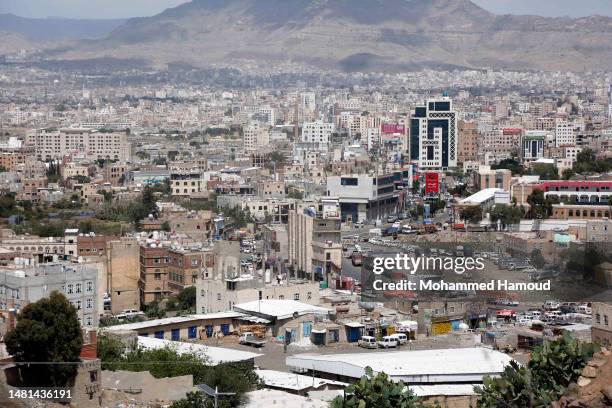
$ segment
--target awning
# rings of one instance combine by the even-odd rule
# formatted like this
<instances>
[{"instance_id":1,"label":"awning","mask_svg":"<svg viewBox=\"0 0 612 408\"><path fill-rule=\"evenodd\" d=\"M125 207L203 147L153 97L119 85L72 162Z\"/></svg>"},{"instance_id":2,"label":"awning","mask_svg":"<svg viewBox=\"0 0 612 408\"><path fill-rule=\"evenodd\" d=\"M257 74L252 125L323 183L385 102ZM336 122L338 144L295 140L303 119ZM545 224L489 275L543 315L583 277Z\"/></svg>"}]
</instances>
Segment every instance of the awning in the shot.
<instances>
[{"instance_id":1,"label":"awning","mask_svg":"<svg viewBox=\"0 0 612 408\"><path fill-rule=\"evenodd\" d=\"M327 332L327 329L323 329L319 330L315 329L312 329L311 332L317 334L323 334Z\"/></svg>"},{"instance_id":2,"label":"awning","mask_svg":"<svg viewBox=\"0 0 612 408\"><path fill-rule=\"evenodd\" d=\"M364 325L358 322L347 322L343 325L353 328L356 328L365 327Z\"/></svg>"}]
</instances>

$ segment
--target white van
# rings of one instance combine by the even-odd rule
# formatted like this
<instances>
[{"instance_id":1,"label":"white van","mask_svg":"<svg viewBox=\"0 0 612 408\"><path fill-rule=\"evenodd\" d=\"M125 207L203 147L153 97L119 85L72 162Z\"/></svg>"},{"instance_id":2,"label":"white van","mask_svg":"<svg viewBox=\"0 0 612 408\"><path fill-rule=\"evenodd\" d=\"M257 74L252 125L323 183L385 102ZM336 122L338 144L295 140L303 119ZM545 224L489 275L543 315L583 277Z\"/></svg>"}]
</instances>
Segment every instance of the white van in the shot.
<instances>
[{"instance_id":1,"label":"white van","mask_svg":"<svg viewBox=\"0 0 612 408\"><path fill-rule=\"evenodd\" d=\"M406 343L407 343L408 339L407 335L404 333L396 333L388 337L393 337L397 339L400 346Z\"/></svg>"},{"instance_id":2,"label":"white van","mask_svg":"<svg viewBox=\"0 0 612 408\"><path fill-rule=\"evenodd\" d=\"M371 336L362 336L360 340L359 339L358 344L360 347L372 349L377 348L377 343L375 338Z\"/></svg>"},{"instance_id":3,"label":"white van","mask_svg":"<svg viewBox=\"0 0 612 408\"><path fill-rule=\"evenodd\" d=\"M587 305L583 305L585 304L578 306L577 311L577 313L585 314L587 315L591 315L592 313L592 308Z\"/></svg>"},{"instance_id":4,"label":"white van","mask_svg":"<svg viewBox=\"0 0 612 408\"><path fill-rule=\"evenodd\" d=\"M381 348L393 348L398 347L399 343L398 339L392 336L385 336L378 342L378 346Z\"/></svg>"}]
</instances>

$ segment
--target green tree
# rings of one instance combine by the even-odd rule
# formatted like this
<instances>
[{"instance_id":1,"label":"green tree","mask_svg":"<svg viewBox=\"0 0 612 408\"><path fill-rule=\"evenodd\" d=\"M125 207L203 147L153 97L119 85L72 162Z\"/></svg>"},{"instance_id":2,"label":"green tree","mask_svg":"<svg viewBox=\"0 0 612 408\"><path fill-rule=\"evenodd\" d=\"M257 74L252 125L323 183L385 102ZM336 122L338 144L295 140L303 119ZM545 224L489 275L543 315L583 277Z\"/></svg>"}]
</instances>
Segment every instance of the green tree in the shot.
<instances>
[{"instance_id":1,"label":"green tree","mask_svg":"<svg viewBox=\"0 0 612 408\"><path fill-rule=\"evenodd\" d=\"M466 206L461 209L459 213L460 218L470 223L479 223L482 219L482 209L477 204L473 206Z\"/></svg>"},{"instance_id":2,"label":"green tree","mask_svg":"<svg viewBox=\"0 0 612 408\"><path fill-rule=\"evenodd\" d=\"M491 169L507 169L512 171L512 175L523 175L526 171L523 165L515 158L506 159L502 160L498 163L491 166Z\"/></svg>"},{"instance_id":3,"label":"green tree","mask_svg":"<svg viewBox=\"0 0 612 408\"><path fill-rule=\"evenodd\" d=\"M196 301L196 286L188 286L183 289L177 296L178 305L181 310L191 310L195 311Z\"/></svg>"},{"instance_id":4,"label":"green tree","mask_svg":"<svg viewBox=\"0 0 612 408\"><path fill-rule=\"evenodd\" d=\"M171 231L171 227L169 222L168 221L164 221L161 225L161 230L166 232L170 232Z\"/></svg>"},{"instance_id":5,"label":"green tree","mask_svg":"<svg viewBox=\"0 0 612 408\"><path fill-rule=\"evenodd\" d=\"M80 323L75 309L61 293L54 291L48 297L26 306L17 316L16 328L5 335L5 342L8 353L12 355L16 362L26 362L59 363L57 364L39 364L28 366L21 366L23 377L28 386L66 386L74 377L77 371L77 365L67 363L78 362L83 341Z\"/></svg>"},{"instance_id":6,"label":"green tree","mask_svg":"<svg viewBox=\"0 0 612 408\"><path fill-rule=\"evenodd\" d=\"M527 197L527 201L530 206L530 212L531 218L537 218L539 219L548 218L552 212L552 201L544 196L544 192L540 189L536 189Z\"/></svg>"},{"instance_id":7,"label":"green tree","mask_svg":"<svg viewBox=\"0 0 612 408\"><path fill-rule=\"evenodd\" d=\"M205 402L200 392L189 392L185 398L174 402L169 408L205 408Z\"/></svg>"},{"instance_id":8,"label":"green tree","mask_svg":"<svg viewBox=\"0 0 612 408\"><path fill-rule=\"evenodd\" d=\"M544 163L535 163L532 168L531 173L540 177L540 179L547 180L558 180L559 176L558 168L552 164Z\"/></svg>"},{"instance_id":9,"label":"green tree","mask_svg":"<svg viewBox=\"0 0 612 408\"><path fill-rule=\"evenodd\" d=\"M507 227L505 226L518 224L523 216L522 208L514 206L510 206L503 204L497 204L492 207L490 214L491 222L498 223L496 222L500 221L502 229Z\"/></svg>"},{"instance_id":10,"label":"green tree","mask_svg":"<svg viewBox=\"0 0 612 408\"><path fill-rule=\"evenodd\" d=\"M546 262L546 261L541 252L541 250L536 248L532 250L530 259L533 266L539 269L543 268L545 266Z\"/></svg>"},{"instance_id":11,"label":"green tree","mask_svg":"<svg viewBox=\"0 0 612 408\"><path fill-rule=\"evenodd\" d=\"M365 370L366 374L358 382L349 386L345 390L345 396L339 396L334 399L331 404L331 408L395 408L399 407L406 408L419 408L425 406L403 381L393 382L384 372L378 373L375 377L371 368L367 366Z\"/></svg>"},{"instance_id":12,"label":"green tree","mask_svg":"<svg viewBox=\"0 0 612 408\"><path fill-rule=\"evenodd\" d=\"M562 179L567 180L571 179L575 174L574 170L571 168L567 168L563 170L562 175Z\"/></svg>"}]
</instances>

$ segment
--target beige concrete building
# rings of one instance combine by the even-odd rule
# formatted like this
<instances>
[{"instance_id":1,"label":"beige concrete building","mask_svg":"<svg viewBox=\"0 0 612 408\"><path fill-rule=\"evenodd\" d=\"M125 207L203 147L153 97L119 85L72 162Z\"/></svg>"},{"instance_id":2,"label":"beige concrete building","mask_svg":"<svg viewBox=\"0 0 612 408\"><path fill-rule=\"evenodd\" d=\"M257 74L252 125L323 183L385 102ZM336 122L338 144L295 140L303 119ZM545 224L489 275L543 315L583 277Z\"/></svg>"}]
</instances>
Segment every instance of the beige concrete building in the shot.
<instances>
[{"instance_id":1,"label":"beige concrete building","mask_svg":"<svg viewBox=\"0 0 612 408\"><path fill-rule=\"evenodd\" d=\"M336 268L340 267L342 250L340 229L341 225L339 207L327 207L324 202L317 203L307 203L300 205L289 214L288 233L289 249L288 247L289 264L296 277L305 277L312 280L327 280L327 276Z\"/></svg>"},{"instance_id":2,"label":"beige concrete building","mask_svg":"<svg viewBox=\"0 0 612 408\"><path fill-rule=\"evenodd\" d=\"M603 303L601 302L592 303L592 311L593 321L591 331L592 337L592 341L601 343L604 346L608 346L612 345L612 304Z\"/></svg>"},{"instance_id":3,"label":"beige concrete building","mask_svg":"<svg viewBox=\"0 0 612 408\"><path fill-rule=\"evenodd\" d=\"M480 166L478 172L478 185L480 189L495 188L500 188L509 191L510 189L512 174L510 170L506 169L501 169L493 170L488 166Z\"/></svg>"},{"instance_id":4,"label":"beige concrete building","mask_svg":"<svg viewBox=\"0 0 612 408\"><path fill-rule=\"evenodd\" d=\"M40 160L53 159L60 159L66 155L73 153L83 153L88 159L103 159L118 160L121 162L127 162L131 160L132 154L132 147L130 142L128 142L126 133L109 133L88 129L67 128L58 130L37 129L26 132L26 142L35 145L36 155Z\"/></svg>"},{"instance_id":5,"label":"beige concrete building","mask_svg":"<svg viewBox=\"0 0 612 408\"><path fill-rule=\"evenodd\" d=\"M474 161L477 159L478 151L478 144L479 136L475 122L469 122L459 121L458 130L459 130L458 153L458 162L463 163L467 161Z\"/></svg>"}]
</instances>

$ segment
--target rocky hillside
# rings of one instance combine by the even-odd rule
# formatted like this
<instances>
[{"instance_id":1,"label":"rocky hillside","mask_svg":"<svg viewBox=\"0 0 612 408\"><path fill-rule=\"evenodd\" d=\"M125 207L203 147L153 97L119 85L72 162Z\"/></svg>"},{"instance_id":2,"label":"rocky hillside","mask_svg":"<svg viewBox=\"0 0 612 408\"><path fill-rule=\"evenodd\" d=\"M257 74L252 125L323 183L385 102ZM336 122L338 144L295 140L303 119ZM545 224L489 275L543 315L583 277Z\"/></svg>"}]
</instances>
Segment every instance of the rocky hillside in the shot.
<instances>
[{"instance_id":1,"label":"rocky hillside","mask_svg":"<svg viewBox=\"0 0 612 408\"><path fill-rule=\"evenodd\" d=\"M499 67L515 69L573 70L608 69L612 64L612 18L594 17L576 19L529 16L496 16L465 0L195 0L152 17L132 19L117 28L106 39L86 42L55 57L78 59L106 56L118 58L144 58L157 63L180 62L201 66L216 63L230 64L252 62L261 65L271 65L286 62L350 71L406 70L427 67Z\"/></svg>"}]
</instances>

